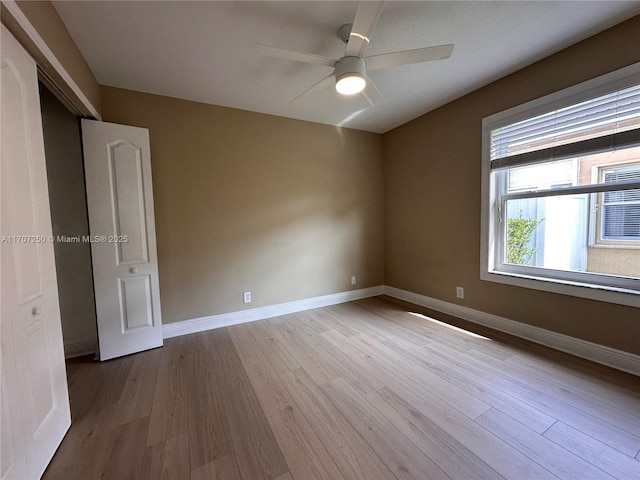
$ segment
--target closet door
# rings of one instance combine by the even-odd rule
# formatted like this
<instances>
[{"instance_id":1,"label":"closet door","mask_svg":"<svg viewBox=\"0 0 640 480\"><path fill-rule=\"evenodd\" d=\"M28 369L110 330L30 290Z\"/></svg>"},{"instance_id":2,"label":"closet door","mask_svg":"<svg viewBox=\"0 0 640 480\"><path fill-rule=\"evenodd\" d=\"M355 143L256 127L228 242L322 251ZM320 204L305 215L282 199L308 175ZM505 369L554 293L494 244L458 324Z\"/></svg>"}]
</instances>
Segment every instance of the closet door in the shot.
<instances>
[{"instance_id":1,"label":"closet door","mask_svg":"<svg viewBox=\"0 0 640 480\"><path fill-rule=\"evenodd\" d=\"M34 61L2 24L0 65L1 155L0 160L1 196L1 307L0 322L1 444L0 475L2 479L40 478L70 425L70 414L53 247L36 66Z\"/></svg>"},{"instance_id":2,"label":"closet door","mask_svg":"<svg viewBox=\"0 0 640 480\"><path fill-rule=\"evenodd\" d=\"M157 347L163 345L155 232L149 137L148 129L82 119L83 143L93 270L96 301L100 359L104 360Z\"/></svg>"}]
</instances>

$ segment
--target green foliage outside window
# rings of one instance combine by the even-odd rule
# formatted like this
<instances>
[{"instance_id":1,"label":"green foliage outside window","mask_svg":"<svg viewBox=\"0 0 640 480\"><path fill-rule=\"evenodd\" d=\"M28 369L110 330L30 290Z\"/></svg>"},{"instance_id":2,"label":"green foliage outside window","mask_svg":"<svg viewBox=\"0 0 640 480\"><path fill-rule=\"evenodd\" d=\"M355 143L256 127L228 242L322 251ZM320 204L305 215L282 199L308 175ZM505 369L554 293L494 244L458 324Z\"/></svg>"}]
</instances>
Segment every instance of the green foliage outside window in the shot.
<instances>
[{"instance_id":1,"label":"green foliage outside window","mask_svg":"<svg viewBox=\"0 0 640 480\"><path fill-rule=\"evenodd\" d=\"M529 246L532 237L537 227L544 219L539 220L523 218L521 210L518 218L509 218L507 222L507 262L510 264L527 265L537 250Z\"/></svg>"}]
</instances>

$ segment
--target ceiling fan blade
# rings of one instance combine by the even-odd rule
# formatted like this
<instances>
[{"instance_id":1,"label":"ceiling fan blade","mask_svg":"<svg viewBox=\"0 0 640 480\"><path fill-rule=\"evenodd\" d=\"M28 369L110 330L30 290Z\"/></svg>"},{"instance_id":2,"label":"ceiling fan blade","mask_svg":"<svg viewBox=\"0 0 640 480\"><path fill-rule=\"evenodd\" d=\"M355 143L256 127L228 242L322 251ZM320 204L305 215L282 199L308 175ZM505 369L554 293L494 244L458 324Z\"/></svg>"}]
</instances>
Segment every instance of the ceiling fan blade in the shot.
<instances>
[{"instance_id":1,"label":"ceiling fan blade","mask_svg":"<svg viewBox=\"0 0 640 480\"><path fill-rule=\"evenodd\" d=\"M254 46L255 51L268 56L306 63L321 65L329 67L333 67L337 60L322 56L308 53L305 53L282 49L261 44L255 43Z\"/></svg>"},{"instance_id":2,"label":"ceiling fan blade","mask_svg":"<svg viewBox=\"0 0 640 480\"><path fill-rule=\"evenodd\" d=\"M348 42L345 56L352 56L363 57L382 11L384 5L384 1L365 1L363 0L359 2Z\"/></svg>"},{"instance_id":3,"label":"ceiling fan blade","mask_svg":"<svg viewBox=\"0 0 640 480\"><path fill-rule=\"evenodd\" d=\"M315 84L308 89L303 92L293 99L290 103L292 103L300 101L310 97L318 93L322 90L327 88L331 85L335 83L334 73L331 73L323 78Z\"/></svg>"},{"instance_id":4,"label":"ceiling fan blade","mask_svg":"<svg viewBox=\"0 0 640 480\"><path fill-rule=\"evenodd\" d=\"M366 87L362 93L365 98L371 106L381 103L385 99L381 93L375 85L369 76L366 76Z\"/></svg>"},{"instance_id":5,"label":"ceiling fan blade","mask_svg":"<svg viewBox=\"0 0 640 480\"><path fill-rule=\"evenodd\" d=\"M403 51L373 56L365 58L368 71L409 64L445 59L450 57L455 44L442 45Z\"/></svg>"}]
</instances>

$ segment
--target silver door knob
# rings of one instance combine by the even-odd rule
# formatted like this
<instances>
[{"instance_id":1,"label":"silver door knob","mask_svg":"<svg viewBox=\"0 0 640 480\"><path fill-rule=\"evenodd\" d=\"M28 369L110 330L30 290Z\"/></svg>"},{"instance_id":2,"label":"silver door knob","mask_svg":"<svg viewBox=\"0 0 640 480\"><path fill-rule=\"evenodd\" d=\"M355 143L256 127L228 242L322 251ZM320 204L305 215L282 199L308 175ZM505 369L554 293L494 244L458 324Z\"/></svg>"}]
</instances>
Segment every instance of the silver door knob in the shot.
<instances>
[{"instance_id":1,"label":"silver door knob","mask_svg":"<svg viewBox=\"0 0 640 480\"><path fill-rule=\"evenodd\" d=\"M135 267L133 267L129 269L130 273L134 274L138 272L138 269Z\"/></svg>"},{"instance_id":2,"label":"silver door knob","mask_svg":"<svg viewBox=\"0 0 640 480\"><path fill-rule=\"evenodd\" d=\"M41 308L37 306L36 306L32 308L32 315L35 316L40 315L41 311Z\"/></svg>"}]
</instances>

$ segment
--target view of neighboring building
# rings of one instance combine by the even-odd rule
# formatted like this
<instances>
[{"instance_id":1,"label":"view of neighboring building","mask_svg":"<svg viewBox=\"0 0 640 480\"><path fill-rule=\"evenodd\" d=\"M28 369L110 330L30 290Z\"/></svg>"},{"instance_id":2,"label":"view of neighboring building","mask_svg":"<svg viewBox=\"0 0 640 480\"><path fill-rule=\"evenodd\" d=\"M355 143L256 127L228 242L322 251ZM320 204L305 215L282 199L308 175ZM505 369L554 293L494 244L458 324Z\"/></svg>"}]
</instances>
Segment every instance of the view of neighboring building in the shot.
<instances>
[{"instance_id":1,"label":"view of neighboring building","mask_svg":"<svg viewBox=\"0 0 640 480\"><path fill-rule=\"evenodd\" d=\"M595 193L576 194L508 200L506 216L508 220L522 218L535 225L528 244L528 254L526 260L529 265L551 269L588 272L640 278L640 189L632 189ZM640 180L640 147L626 149L537 165L520 167L509 171L507 193L563 188L572 186ZM507 249L514 243L512 239L507 241Z\"/></svg>"}]
</instances>

